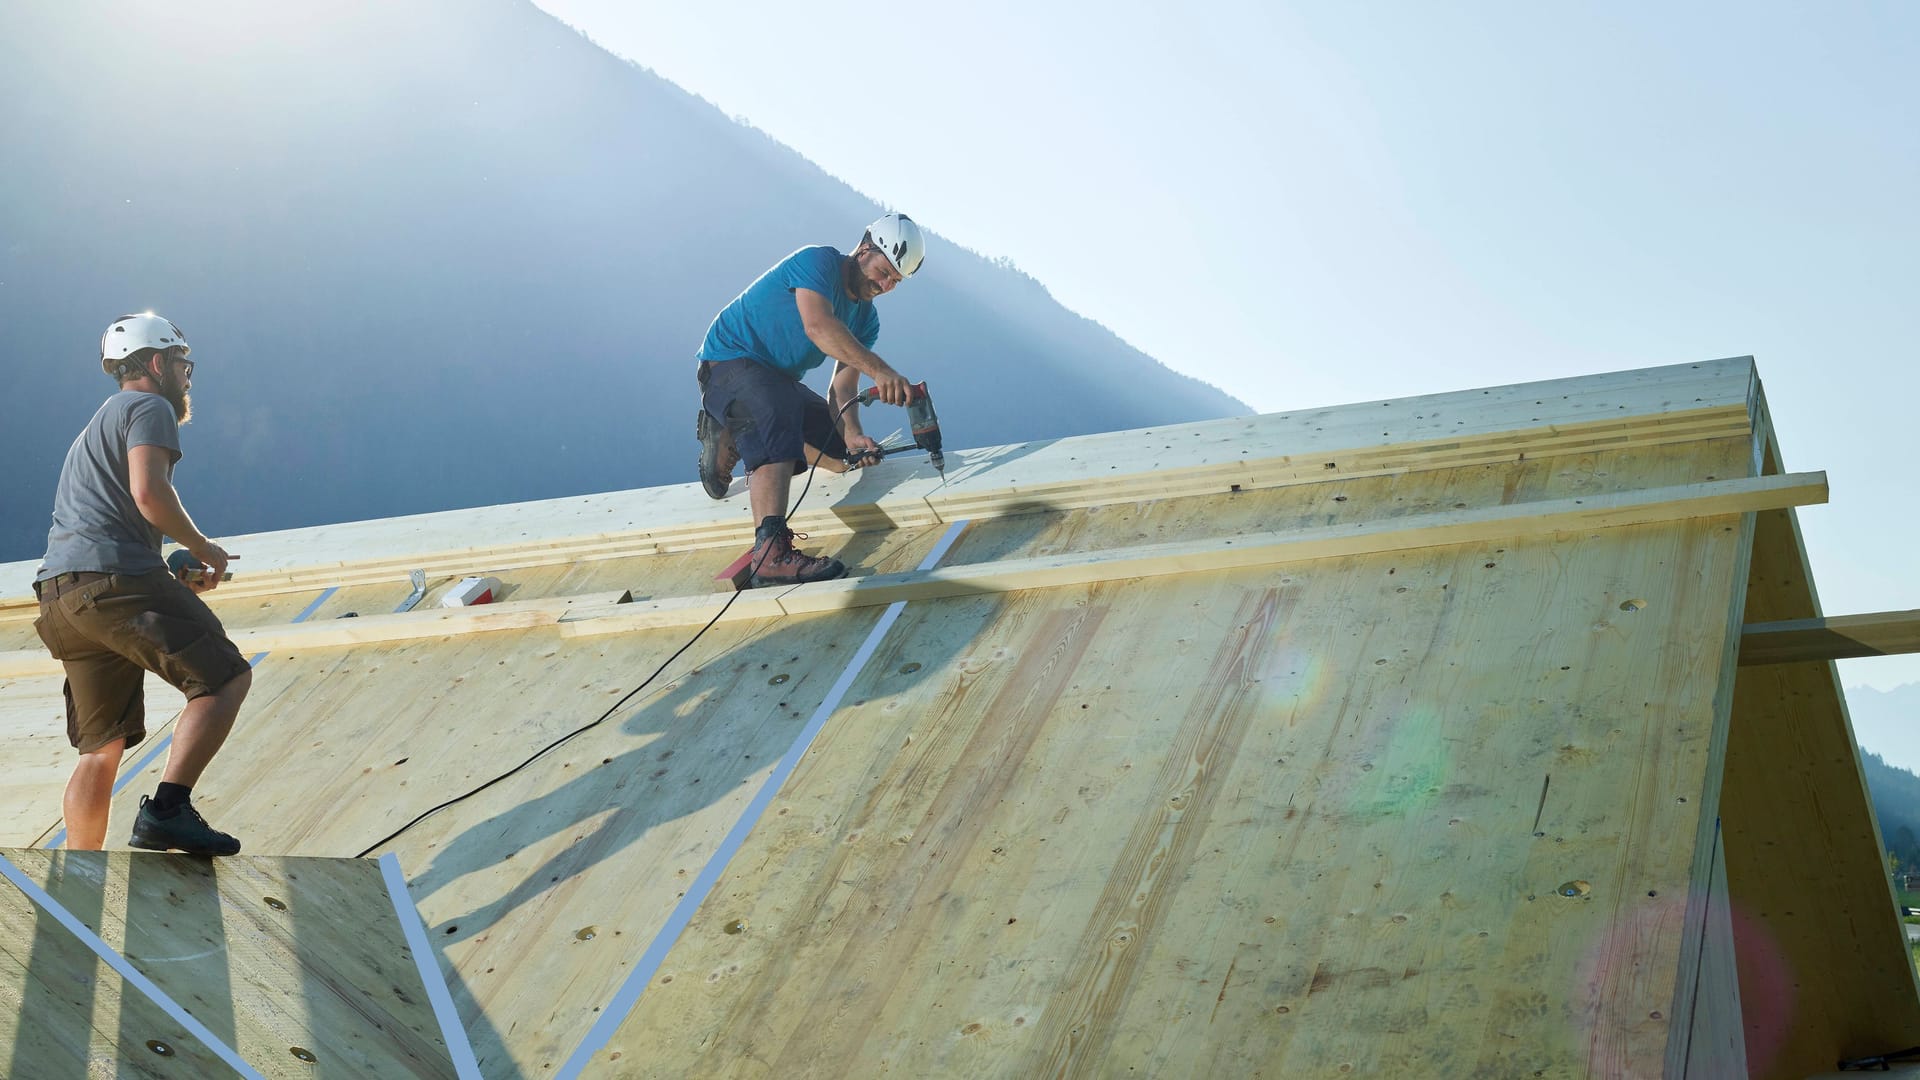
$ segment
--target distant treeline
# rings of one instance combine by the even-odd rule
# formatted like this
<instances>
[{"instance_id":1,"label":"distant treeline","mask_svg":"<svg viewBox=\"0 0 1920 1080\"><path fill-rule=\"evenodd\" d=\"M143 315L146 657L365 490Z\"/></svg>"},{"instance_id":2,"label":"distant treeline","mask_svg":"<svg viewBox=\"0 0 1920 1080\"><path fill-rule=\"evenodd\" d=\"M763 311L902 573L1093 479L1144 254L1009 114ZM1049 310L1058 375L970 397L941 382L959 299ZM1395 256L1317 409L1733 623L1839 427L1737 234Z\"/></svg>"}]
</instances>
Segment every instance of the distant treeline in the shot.
<instances>
[{"instance_id":1,"label":"distant treeline","mask_svg":"<svg viewBox=\"0 0 1920 1080\"><path fill-rule=\"evenodd\" d=\"M1883 842L1901 873L1920 873L1920 776L1908 770L1888 765L1878 754L1862 751L1862 761L1872 803L1881 829Z\"/></svg>"}]
</instances>

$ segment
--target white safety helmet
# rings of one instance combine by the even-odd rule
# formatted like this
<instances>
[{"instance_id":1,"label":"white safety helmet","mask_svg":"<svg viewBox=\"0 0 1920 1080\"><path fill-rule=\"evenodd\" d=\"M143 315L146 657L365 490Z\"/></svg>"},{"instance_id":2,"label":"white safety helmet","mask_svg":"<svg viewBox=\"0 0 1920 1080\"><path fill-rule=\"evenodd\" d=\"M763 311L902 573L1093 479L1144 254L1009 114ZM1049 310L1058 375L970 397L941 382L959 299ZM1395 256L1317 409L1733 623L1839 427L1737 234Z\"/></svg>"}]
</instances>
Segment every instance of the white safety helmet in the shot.
<instances>
[{"instance_id":1,"label":"white safety helmet","mask_svg":"<svg viewBox=\"0 0 1920 1080\"><path fill-rule=\"evenodd\" d=\"M183 334L178 327L166 318L147 312L120 316L104 332L101 341L101 357L103 369L110 375L115 374L123 361L141 349L167 349L177 347L186 352L190 348Z\"/></svg>"},{"instance_id":2,"label":"white safety helmet","mask_svg":"<svg viewBox=\"0 0 1920 1080\"><path fill-rule=\"evenodd\" d=\"M876 220L867 230L867 237L886 257L903 278L913 276L921 266L924 257L925 243L920 228L905 214L889 213Z\"/></svg>"}]
</instances>

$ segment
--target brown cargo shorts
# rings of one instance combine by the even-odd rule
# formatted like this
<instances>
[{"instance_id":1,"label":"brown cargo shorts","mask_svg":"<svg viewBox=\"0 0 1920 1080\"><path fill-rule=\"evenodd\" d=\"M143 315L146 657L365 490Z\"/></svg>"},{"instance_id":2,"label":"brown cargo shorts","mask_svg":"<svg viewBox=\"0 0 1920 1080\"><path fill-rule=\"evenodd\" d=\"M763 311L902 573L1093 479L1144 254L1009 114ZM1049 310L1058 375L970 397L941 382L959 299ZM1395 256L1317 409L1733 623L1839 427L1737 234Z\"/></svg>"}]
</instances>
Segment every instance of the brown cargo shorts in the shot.
<instances>
[{"instance_id":1,"label":"brown cargo shorts","mask_svg":"<svg viewBox=\"0 0 1920 1080\"><path fill-rule=\"evenodd\" d=\"M156 674L191 700L214 692L250 667L211 610L195 593L162 568L141 574L63 575L37 585L41 610L34 627L54 658L62 661L66 672L65 695L69 742L81 753L89 753L123 736L129 749L145 738L143 681L147 670Z\"/></svg>"}]
</instances>

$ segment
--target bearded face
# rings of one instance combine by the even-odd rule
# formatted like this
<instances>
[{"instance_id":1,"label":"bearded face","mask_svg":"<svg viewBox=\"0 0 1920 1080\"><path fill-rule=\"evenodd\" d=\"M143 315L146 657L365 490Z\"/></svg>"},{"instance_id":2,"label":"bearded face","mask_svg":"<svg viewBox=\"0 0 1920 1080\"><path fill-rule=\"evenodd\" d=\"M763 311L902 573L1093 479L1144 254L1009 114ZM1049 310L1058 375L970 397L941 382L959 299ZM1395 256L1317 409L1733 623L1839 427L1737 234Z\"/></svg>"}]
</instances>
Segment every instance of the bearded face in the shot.
<instances>
[{"instance_id":1,"label":"bearded face","mask_svg":"<svg viewBox=\"0 0 1920 1080\"><path fill-rule=\"evenodd\" d=\"M173 407L179 425L190 423L192 416L192 406L190 394L192 363L183 355L170 351L160 360L159 392Z\"/></svg>"},{"instance_id":2,"label":"bearded face","mask_svg":"<svg viewBox=\"0 0 1920 1080\"><path fill-rule=\"evenodd\" d=\"M843 281L849 297L858 302L869 301L889 291L901 281L902 277L880 250L863 241L852 257L844 264Z\"/></svg>"}]
</instances>

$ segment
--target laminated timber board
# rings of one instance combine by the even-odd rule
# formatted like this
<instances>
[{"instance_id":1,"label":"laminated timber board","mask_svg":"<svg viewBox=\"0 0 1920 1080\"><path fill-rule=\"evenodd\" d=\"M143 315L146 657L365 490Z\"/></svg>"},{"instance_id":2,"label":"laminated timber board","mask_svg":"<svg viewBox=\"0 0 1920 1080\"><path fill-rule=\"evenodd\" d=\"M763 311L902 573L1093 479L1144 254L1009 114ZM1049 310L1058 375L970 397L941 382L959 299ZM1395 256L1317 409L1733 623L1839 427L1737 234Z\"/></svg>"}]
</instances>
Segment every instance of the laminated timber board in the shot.
<instances>
[{"instance_id":1,"label":"laminated timber board","mask_svg":"<svg viewBox=\"0 0 1920 1080\"><path fill-rule=\"evenodd\" d=\"M1740 515L1566 537L1341 558L1283 572L1254 569L913 603L753 834L587 1075L1341 1075L1660 1075L1689 1042L1701 932L1689 911L1708 889L1700 843L1743 536Z\"/></svg>"},{"instance_id":2,"label":"laminated timber board","mask_svg":"<svg viewBox=\"0 0 1920 1080\"><path fill-rule=\"evenodd\" d=\"M594 608L613 607L627 602L631 597L626 591L501 602L468 607L435 608L360 617L227 629L227 634L243 655L376 641L394 641L555 624L576 607ZM60 664L42 649L0 654L0 678L51 673L61 670Z\"/></svg>"},{"instance_id":3,"label":"laminated timber board","mask_svg":"<svg viewBox=\"0 0 1920 1080\"><path fill-rule=\"evenodd\" d=\"M76 759L66 736L63 679L56 664L48 664L40 675L0 677L0 738L7 744L6 769L0 775L0 846L35 846L57 831L61 814L60 799ZM144 682L148 741L127 754L128 765L166 736L185 701L180 693L150 674Z\"/></svg>"},{"instance_id":4,"label":"laminated timber board","mask_svg":"<svg viewBox=\"0 0 1920 1080\"><path fill-rule=\"evenodd\" d=\"M629 605L630 592L515 601L473 608L419 611L354 620L233 631L243 650L391 641L564 623L564 636L585 636L671 626L697 627L719 618L741 619L804 614L918 599L1293 562L1486 539L1554 534L1825 501L1827 486L1821 473L1701 483L1460 510L1402 518L946 567L887 575L856 576L783 590L757 589L742 596L698 594ZM40 674L57 666L47 655L32 651L0 655L0 676Z\"/></svg>"},{"instance_id":5,"label":"laminated timber board","mask_svg":"<svg viewBox=\"0 0 1920 1080\"><path fill-rule=\"evenodd\" d=\"M1067 509L1120 501L1246 490L1332 478L1498 463L1611 449L1695 442L1750 432L1753 362L1745 357L1511 386L950 453L946 482L938 483L921 463L902 461L817 481L807 507L795 513L795 527L824 535L907 528L1045 509ZM439 576L707 547L745 546L753 529L740 494L716 505L691 485L676 486L230 538L228 548L246 553L245 574L227 587L235 595L402 580L417 567ZM30 618L32 562L0 566L0 617Z\"/></svg>"},{"instance_id":6,"label":"laminated timber board","mask_svg":"<svg viewBox=\"0 0 1920 1080\"><path fill-rule=\"evenodd\" d=\"M105 1076L181 1080L234 1075L222 1057L86 947L81 941L9 883L0 882L0 1076L48 1078Z\"/></svg>"},{"instance_id":7,"label":"laminated timber board","mask_svg":"<svg viewBox=\"0 0 1920 1080\"><path fill-rule=\"evenodd\" d=\"M0 733L15 748L0 787L0 845L37 845L54 836L59 827L60 796L73 761L63 733L63 707L57 664L41 650L18 653L11 664L0 660ZM305 683L345 674L286 667L285 660L306 650L365 636L382 621L370 613L388 612L406 593L390 586L365 585L295 594L297 605L270 598L227 599L219 589L211 595L214 609L229 626L245 626L248 613L259 607L281 621L307 613L310 622L277 628L292 633L277 640L236 632L245 654L257 658L254 687L239 722L243 734L264 723L272 731L269 709L284 693L304 694L304 687L287 687L293 671L302 672ZM650 556L528 569L508 576L507 597L566 598L599 595L610 601L634 583L653 591L681 592L713 588L711 555ZM128 809L156 783L164 757L156 756L143 771L135 767L166 738L182 703L179 693L151 676L146 682L148 741L123 759L123 772L145 772L123 792ZM879 567L916 564L935 538L910 532L856 536L841 546L847 557ZM221 798L216 767L199 797L209 809ZM442 611L457 616L462 612L443 609L420 612L424 625L446 631L450 626L436 620ZM430 582L428 604L455 579ZM299 636L307 625L332 639ZM397 641L416 636L409 630L393 636ZM365 618L342 618L349 613L362 613Z\"/></svg>"},{"instance_id":8,"label":"laminated timber board","mask_svg":"<svg viewBox=\"0 0 1920 1080\"><path fill-rule=\"evenodd\" d=\"M841 998L850 993L859 1001L872 1001L870 990L846 989L871 970L875 979L894 979L906 1001L883 1018L859 1019L867 1031L932 1017L924 1046L888 1058L891 1063L957 1046L959 1053L1000 1050L1004 1029L980 1020L982 1028L939 1027L951 1001L926 1002L949 973L938 961L929 969L920 946L896 947L915 925L939 930L947 956L982 973L969 978L990 990L1024 977L1028 986L1076 987L1079 1005L1120 1018L1098 1056L1071 1051L1067 1071L1119 1071L1113 1062L1204 1060L1207 1064L1253 1060L1270 1050L1310 1074L1353 1043L1328 1016L1336 1011L1363 1018L1352 1035L1366 1036L1376 1058L1407 1061L1415 1044L1439 1044L1499 1072L1501 1046L1584 1041L1565 1071L1615 1076L1614 1062L1651 1060L1654 1073L1684 1050L1721 1044L1712 1037L1725 1021L1697 1002L1725 1003L1713 996L1711 918L1701 918L1702 871L1711 869L1712 718L1690 710L1703 693L1689 675L1681 695L1661 694L1659 704L1686 714L1675 732L1646 721L1617 727L1660 739L1651 757L1585 727L1617 704L1620 686L1666 685L1660 672L1704 669L1706 652L1724 660L1731 605L1714 612L1698 595L1705 579L1726 565L1719 547L1741 550L1742 515L1721 522L1732 534L1711 534L1712 518L1510 543L1495 540L1391 554L1336 556L1286 569L1202 570L1158 579L1059 585L1012 594L914 601L845 704L833 712L823 739L881 738L865 729L877 725L902 738L893 755L934 754L936 747L913 748L928 740L984 747L1027 737L1004 729L976 738L972 732L988 721L968 714L984 700L1013 700L1012 682L1026 680L1021 701L1039 701L1049 692L1047 679L1068 678L1026 758L1033 767L1007 765L1019 790L1072 811L1059 866L1052 854L1012 848L1023 879L1050 882L1045 888L1014 883L1021 898L1038 888L1041 914L1034 917L1048 932L1019 941L981 934L976 894L993 894L1007 880L976 848L959 880L958 898L941 898L930 914L911 909L906 932L882 926L868 941L840 946L849 962L834 970ZM747 803L747 789L763 779L766 758L787 746L837 668L826 658L845 656L873 625L874 609L745 621L717 626L648 693L512 779L434 816L390 845L412 867L434 946L479 1045L487 1075L542 1076L573 1046L636 964L641 948L659 943L688 880L719 849L720 839ZM1558 412L1532 411L1507 387L1501 431L1529 430L1527 446L1550 448L1543 456L1516 445L1479 449L1492 456L1435 468L1455 450L1439 446L1452 414L1413 419L1430 420L1433 444L1397 464L1390 460L1394 440L1410 434L1399 426L1383 427L1371 437L1390 436L1371 460L1383 471L1309 470L1288 473L1274 488L1221 485L1245 466L1205 458L1220 448L1192 449L1174 443L1150 446L1141 431L1102 438L1097 447L1070 441L1031 448L998 448L977 460L970 484L993 481L1000 494L970 509L980 514L948 561L970 563L1213 538L1616 491L1713 482L1746 475L1741 452L1751 447L1745 389L1707 403L1672 392L1674 370L1618 378L1631 388L1647 423L1622 432L1608 450L1599 442L1608 424L1593 415L1621 404L1597 393L1586 403L1557 403ZM205 782L215 822L244 821L249 849L349 856L420 811L504 770L550 739L599 714L686 639L683 631L642 631L573 641L550 627L409 641L317 646L272 656L262 670L244 724ZM1249 700L1244 680L1230 677L1219 709L1189 707L1196 687L1222 655L1248 656L1258 650L1238 650L1225 638L1247 598L1278 590L1284 603L1296 582L1313 619L1302 623L1288 607L1280 623L1319 635L1313 658L1332 665L1344 690L1336 719L1290 707L1286 723L1335 724L1318 766L1307 773L1314 789L1366 793L1389 777L1417 775L1391 755L1404 750L1420 762L1429 757L1419 739L1404 739L1406 731L1451 734L1463 723L1477 735L1460 743L1473 749L1460 772L1471 782L1484 771L1504 781L1538 763L1525 754L1567 753L1576 771L1517 796L1510 785L1479 783L1486 793L1440 789L1435 800L1471 803L1473 814L1448 830L1466 829L1470 820L1483 830L1476 842L1499 858L1475 856L1459 869L1497 868L1488 881L1475 876L1466 908L1473 921L1487 923L1490 964L1464 976L1469 990L1510 982L1512 971L1552 1004L1508 1039L1507 1006L1519 1016L1534 1000L1514 1004L1488 990L1493 999L1467 1009L1470 1043L1450 1025L1444 965L1433 980L1400 977L1411 984L1427 1027L1368 1032L1415 1016L1389 985L1376 987L1396 951L1432 951L1442 961L1458 958L1461 935L1428 936L1434 912L1408 908L1406 924L1340 913L1368 898L1371 880L1408 897L1450 857L1423 858L1436 848L1431 820L1396 840L1400 827L1382 813L1371 820L1338 815L1338 798L1321 803L1322 816L1294 828L1311 856L1300 863L1339 878L1332 909L1324 895L1308 890L1303 904L1273 852L1261 852L1257 840L1264 821L1284 814L1286 806L1260 785L1281 783L1247 740L1285 735L1257 722L1269 714L1256 708L1239 721L1234 712ZM766 854L769 836L792 837L792 816L808 813L825 836L846 837L843 821L877 799L896 800L909 821L921 789L961 782L937 809L969 828L1010 829L1003 801L957 802L967 790L1000 790L992 776L935 776L933 764L922 767L897 791L890 756L869 754L866 773L840 759L842 742L817 745L723 878L661 970L672 982L651 984L628 1020L633 1024L697 1028L702 1018L675 1008L664 1010L655 994L662 985L701 990L741 1008L738 989L748 968L701 967L714 940L778 953L775 966L805 970L811 958L781 953L784 941L818 951L821 932L851 932L865 912L856 902L905 887L901 873L865 834L846 841L873 874L815 886L827 889L844 913L825 929L815 923L768 945L768 923L721 913L745 894L732 875L750 873L788 888L788 875L814 881L825 838ZM585 518L609 512L582 499L580 515L544 514L528 506L457 514L435 527L471 547L471 537L498 538L504 533L475 523L513 520L528 541L478 548L457 558L526 557L529 568L519 582L527 599L625 588L643 600L685 596L710 586L713 553L636 555L635 530L594 530ZM1054 774L1067 768L1070 778L1105 778L1111 757L1073 764L1072 754L1119 754L1126 746L1159 742L1158 758L1144 753L1107 786L1137 794L1143 781L1126 779L1148 768L1157 784L1186 746L1225 746L1211 734L1242 732L1241 753L1207 757L1204 777L1235 777L1230 793L1195 794L1192 811L1163 824L1173 856L1131 873L1149 888L1141 904L1161 921L1147 932L1091 951L1112 957L1090 982L1085 980L1093 925L1108 925L1122 866L1111 854L1131 850L1153 798L1108 801L1101 784L1087 783L1088 792L1102 792L1099 815L1078 787L1067 793ZM1622 881L1637 874L1679 882L1659 889L1659 897L1684 899L1637 922L1627 893L1592 877L1587 896L1612 904L1606 917L1531 915L1507 894L1516 881L1568 882L1536 871L1555 857L1542 841L1563 840L1577 855L1591 837L1613 837L1614 871ZM392 586L431 544L407 547L422 536L415 521L366 526L365 549L301 541L308 556L323 558L333 549L388 552L389 564L339 562L337 581L330 568L288 571L286 603L297 608L323 586L342 586L320 609L325 616L355 595L399 598ZM1523 667L1493 663L1519 647L1524 626L1552 628L1533 641L1539 653L1564 651L1579 660L1612 636L1644 646L1646 635L1665 642L1654 657L1607 652L1602 660L1568 663L1561 679L1583 681L1568 697L1556 685L1536 713L1514 692L1510 699L1475 695L1504 685L1510 691L1527 688ZM1403 661L1393 652L1355 658L1335 646L1361 651L1377 641L1403 641L1420 659L1403 691L1457 695L1433 727L1395 722L1380 686L1371 684L1373 658L1392 671ZM1431 575L1447 573L1431 622L1513 623L1496 629L1487 656L1449 657L1446 668L1438 657L1460 641L1418 642L1389 597L1430 603ZM1275 917L1308 945L1279 961L1258 948L1243 960L1230 946L1222 928L1237 929L1231 904L1271 895ZM1101 704L1131 707L1121 719L1170 700L1188 711L1158 717L1146 730L1074 730L1073 704L1085 677L1116 670L1121 680L1097 685L1109 691ZM1686 823L1645 800L1638 785L1630 802L1615 791L1629 765L1641 770L1626 781L1686 774L1697 742L1709 747ZM1279 1051L1262 1042L1267 1014L1250 1012L1235 990L1283 985L1305 965L1300 999L1274 1018L1308 1018ZM684 509L688 493L647 495L662 500L661 529L680 528L675 543L720 543L739 525L715 522L738 507L699 501L705 520ZM907 547L924 548L940 530L930 523L887 532L853 532L849 547L897 537L898 546L852 559L882 575L915 565ZM1634 637L1633 630L1673 616L1634 586L1647 568L1685 578L1687 628ZM1624 571L1615 609L1592 613L1555 605L1618 561L1608 545L1626 544L1634 571ZM1031 1043L1034 1030L1079 1046L1054 997L1042 996L1050 1014L1028 1014L1025 1022L1004 1024L1018 1063L1023 1036ZM1034 667L1021 641L1087 639L1071 674ZM621 1046L596 1058L590 1074L649 1074L655 1054L621 1034ZM1599 953L1622 966L1594 965L1591 969L1541 946L1592 931L1609 943ZM1516 855L1513 839L1483 823L1519 805L1529 822L1539 817L1544 835ZM889 498L906 498L911 483L876 484L879 470L832 501L879 506ZM1666 984L1661 1024L1608 1025ZM1034 627L1088 605L1103 609L1095 626L1054 632ZM1154 1012L1153 1000L1189 1002L1197 995L1209 1011L1207 1029L1221 1033L1209 1041L1195 1013ZM1357 738L1371 739L1374 770L1359 769L1360 759L1336 759ZM115 804L116 821L124 823L140 790L151 788L151 776L139 781ZM927 703L957 686L966 700L950 715ZM1222 447L1235 444L1231 424L1184 437L1202 443L1216 436ZM720 1054L703 1061L694 1072L754 1067ZM1051 813L1018 811L1029 842ZM1375 577L1399 578L1407 594L1370 589ZM1575 737L1550 745L1541 742L1564 719ZM828 530L844 535L865 520L832 518ZM1113 462L1131 462L1125 486L1109 478ZM1398 873L1360 880L1384 858ZM1026 916L993 925L1034 934ZM1287 456L1268 446L1248 455L1266 463ZM1081 834L1088 816L1104 817L1104 832ZM716 1046L734 1046L738 1028L721 1028ZM1341 435L1319 445L1354 448L1362 440ZM1697 943L1699 960L1688 960L1675 937ZM881 970L885 961L912 961L904 975ZM1452 1071L1425 1063L1406 1070L1418 1076ZM1571 965L1588 982L1567 986L1560 978ZM1750 366L1734 363L1707 366L1750 377ZM1187 643L1183 619L1211 643ZM1134 1022L1174 1016L1171 1026L1141 1028ZM1428 575L1428 588L1414 589L1400 575ZM1560 808L1553 800L1564 779L1572 801ZM246 594L221 592L221 604L249 602ZM901 725L919 717L939 720L902 733ZM808 1003L815 1019L838 998ZM1069 467L1057 455L1087 453L1087 460ZM1647 599L1646 608L1616 610L1626 599ZM1073 958L1079 965L1065 976L1049 973ZM1177 470L1219 464L1218 475ZM1690 542L1713 547L1712 559L1687 546ZM1471 617L1452 606L1471 595ZM755 974L754 993L776 993ZM1512 909L1489 906L1489 894L1512 903ZM1306 414L1286 418L1297 436ZM806 1033L815 1042L833 1040L826 1030ZM614 578L597 577L598 568L621 568ZM310 812L316 804L339 808L325 816ZM1229 878L1238 892L1220 893L1216 886ZM1052 899L1064 896L1067 906L1053 916ZM1027 951L998 952L1004 939ZM1605 783L1577 783L1590 770ZM1246 945L1271 944L1263 939L1233 937ZM1309 461L1278 462L1281 473ZM686 1045L670 1042L665 1062ZM1221 805L1246 812L1224 819ZM1280 1065L1259 1064L1263 1072L1281 1074ZM1182 602L1199 589L1202 605ZM362 613L384 610L355 600ZM1609 786L1609 802L1591 793ZM1188 982L1212 978L1200 991Z\"/></svg>"},{"instance_id":9,"label":"laminated timber board","mask_svg":"<svg viewBox=\"0 0 1920 1080\"><path fill-rule=\"evenodd\" d=\"M0 846L25 846L32 845L60 815L60 798L76 759L66 736L61 676L57 675L0 681L0 739L7 745L6 768L0 771Z\"/></svg>"},{"instance_id":10,"label":"laminated timber board","mask_svg":"<svg viewBox=\"0 0 1920 1080\"><path fill-rule=\"evenodd\" d=\"M726 611L734 617L778 612L795 615L911 600L1312 561L1347 555L1406 550L1465 542L1557 534L1825 501L1825 477L1810 475L1727 481L1445 512L1427 516L991 562L944 566L925 571L840 579L777 592L765 589ZM564 617L563 634L571 637L620 632L632 627L696 626L721 615L722 598L694 597L619 608L609 605L582 605Z\"/></svg>"},{"instance_id":11,"label":"laminated timber board","mask_svg":"<svg viewBox=\"0 0 1920 1080\"><path fill-rule=\"evenodd\" d=\"M1748 624L1743 630L1740 663L1744 665L1829 660L1920 652L1920 609L1822 618L1807 618Z\"/></svg>"},{"instance_id":12,"label":"laminated timber board","mask_svg":"<svg viewBox=\"0 0 1920 1080\"><path fill-rule=\"evenodd\" d=\"M263 1077L449 1077L455 1072L376 862L236 856L217 860L125 853L12 850L4 856ZM18 1008L0 1010L0 1043L13 1048L8 1076L49 1078L98 1074L185 1077L232 1075L233 1071L63 928L10 885L0 890L5 996ZM164 1043L165 1055L149 1048L149 1039Z\"/></svg>"},{"instance_id":13,"label":"laminated timber board","mask_svg":"<svg viewBox=\"0 0 1920 1080\"><path fill-rule=\"evenodd\" d=\"M1728 878L1738 943L1739 973L1749 1059L1756 1077L1797 1077L1832 1069L1835 1062L1920 1045L1920 1000L1853 734L1836 670L1828 659L1740 667L1735 688L1722 806ZM1759 513L1744 613L1749 624L1819 618L1818 598L1793 510ZM1781 471L1770 425L1763 425L1765 473Z\"/></svg>"},{"instance_id":14,"label":"laminated timber board","mask_svg":"<svg viewBox=\"0 0 1920 1080\"><path fill-rule=\"evenodd\" d=\"M574 1044L633 963L640 943L654 940L689 879L715 849L764 767L821 699L828 657L845 656L872 625L872 611L717 627L648 695L514 779L430 819L392 845L417 872L413 885L488 1075L539 1075ZM596 715L683 641L684 633L659 631L569 643L550 630L521 631L275 654L263 665L241 727L198 793L215 821L243 822L249 849L349 856L433 804L496 774L553 737ZM970 563L1133 541L1170 542L1227 532L1410 515L1472 505L1706 481L1730 474L1746 444L1735 437L1688 450L1632 449L1412 476L1361 477L1227 497L1173 499L991 520L970 528L949 558ZM594 577L612 563L528 578L528 592L628 587L641 596L670 594L711 573L710 559L695 554L634 560L618 579ZM925 680L980 661L973 648L1013 598L942 600L936 622L953 651L915 650ZM913 565L933 539L926 529L867 552L881 573ZM115 803L115 821L124 823L154 776L145 776ZM1500 560L1505 546L1491 543L1472 558ZM1165 666L1164 680L1188 679L1185 669ZM814 812L835 814L828 792ZM1102 586L1131 595L1136 582ZM908 706L897 698L883 717Z\"/></svg>"},{"instance_id":15,"label":"laminated timber board","mask_svg":"<svg viewBox=\"0 0 1920 1080\"><path fill-rule=\"evenodd\" d=\"M588 1028L641 945L657 932L692 879L825 694L834 672L816 669L856 645L880 613L864 611L822 619L719 625L641 694L596 726L507 780L426 820L385 848L399 854L485 1076L543 1076ZM375 644L302 649L268 657L236 732L195 793L211 820L235 828L250 849L351 857L426 810L500 774L553 739L602 715L689 638L681 629L568 644L549 627ZM711 579L711 556L655 556L647 588ZM876 557L881 568L922 558L934 538L892 537ZM114 821L124 823L157 776L150 772L115 799ZM570 577L530 586L604 588L602 579Z\"/></svg>"}]
</instances>

